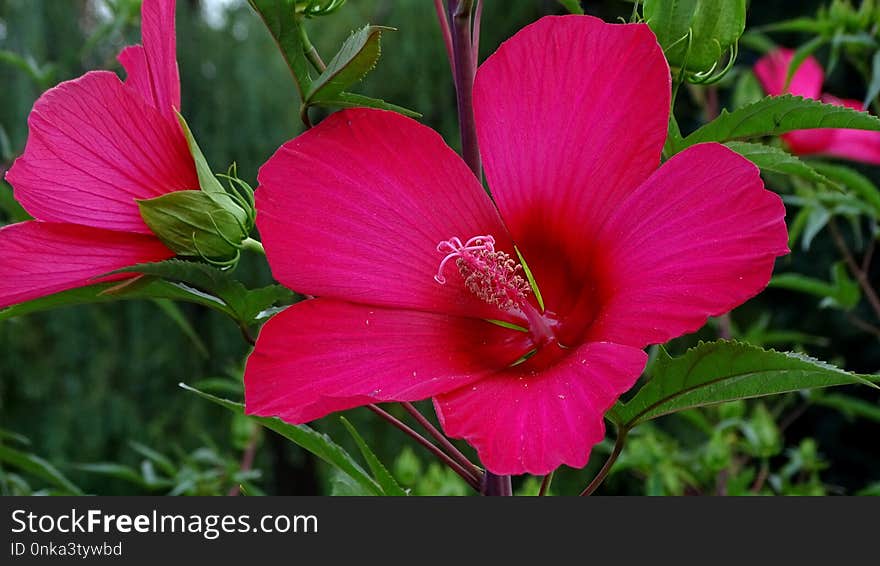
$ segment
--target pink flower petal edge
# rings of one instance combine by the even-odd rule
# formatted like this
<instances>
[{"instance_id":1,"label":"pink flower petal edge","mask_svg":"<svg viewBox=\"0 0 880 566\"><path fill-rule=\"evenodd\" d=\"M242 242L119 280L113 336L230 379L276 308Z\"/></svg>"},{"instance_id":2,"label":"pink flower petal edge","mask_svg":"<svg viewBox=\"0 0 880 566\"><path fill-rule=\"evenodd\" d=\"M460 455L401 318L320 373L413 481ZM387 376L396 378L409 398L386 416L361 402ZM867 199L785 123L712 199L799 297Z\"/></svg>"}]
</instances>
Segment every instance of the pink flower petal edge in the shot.
<instances>
[{"instance_id":1,"label":"pink flower petal edge","mask_svg":"<svg viewBox=\"0 0 880 566\"><path fill-rule=\"evenodd\" d=\"M64 224L29 221L0 228L0 249L4 250L0 265L0 308L59 292L99 282L96 278L112 271L133 265L167 259L173 255L159 240L150 236L112 232L94 228ZM106 281L128 278L132 275L121 275L99 280Z\"/></svg>"},{"instance_id":2,"label":"pink flower petal edge","mask_svg":"<svg viewBox=\"0 0 880 566\"><path fill-rule=\"evenodd\" d=\"M789 253L784 205L778 195L764 188L758 167L721 144L709 143L691 147L670 159L644 183L603 227L599 247L604 250L605 271L609 276L601 291L605 298L602 310L590 330L590 337L639 347L668 340L700 328L709 317L727 312L763 290L769 281L776 257Z\"/></svg>"},{"instance_id":3,"label":"pink flower petal edge","mask_svg":"<svg viewBox=\"0 0 880 566\"><path fill-rule=\"evenodd\" d=\"M278 416L290 422L308 422L332 412L374 402L419 400L469 384L516 360L500 348L495 356L491 352L493 344L524 338L524 333L512 333L484 321L410 310L387 309L327 299L314 299L296 304L270 319L261 330L257 346L247 363L245 375L245 397L248 414Z\"/></svg>"},{"instance_id":4,"label":"pink flower petal edge","mask_svg":"<svg viewBox=\"0 0 880 566\"><path fill-rule=\"evenodd\" d=\"M601 441L605 433L603 416L621 394L633 386L644 368L648 356L639 349L608 343L586 343L558 364L537 375L522 375L513 368L436 398L435 407L444 430L451 436L464 439L476 448L484 465L496 474L546 474L563 464L579 469L587 464L592 446Z\"/></svg>"}]
</instances>

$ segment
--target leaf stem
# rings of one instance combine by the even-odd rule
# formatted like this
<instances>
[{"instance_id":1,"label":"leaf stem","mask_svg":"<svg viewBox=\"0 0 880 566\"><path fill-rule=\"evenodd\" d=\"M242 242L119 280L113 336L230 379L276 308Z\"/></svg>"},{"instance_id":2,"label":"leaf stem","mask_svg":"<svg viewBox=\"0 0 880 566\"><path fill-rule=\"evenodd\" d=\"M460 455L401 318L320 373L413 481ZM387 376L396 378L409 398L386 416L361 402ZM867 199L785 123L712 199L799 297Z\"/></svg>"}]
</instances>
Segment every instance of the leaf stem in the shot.
<instances>
[{"instance_id":1,"label":"leaf stem","mask_svg":"<svg viewBox=\"0 0 880 566\"><path fill-rule=\"evenodd\" d=\"M476 478L482 480L483 471L470 461L463 453L458 450L444 434L440 431L410 402L400 402L401 406L433 437L450 456L458 462Z\"/></svg>"},{"instance_id":2,"label":"leaf stem","mask_svg":"<svg viewBox=\"0 0 880 566\"><path fill-rule=\"evenodd\" d=\"M480 481L444 452L417 432L395 417L374 404L369 404L367 408L409 436L433 454L457 474L469 485L476 490L480 490Z\"/></svg>"},{"instance_id":3,"label":"leaf stem","mask_svg":"<svg viewBox=\"0 0 880 566\"><path fill-rule=\"evenodd\" d=\"M613 465L618 458L624 446L629 429L625 428L619 428L617 432L617 437L612 452L607 459L598 473L591 482L580 494L582 496L589 496L601 485L609 473Z\"/></svg>"},{"instance_id":4,"label":"leaf stem","mask_svg":"<svg viewBox=\"0 0 880 566\"><path fill-rule=\"evenodd\" d=\"M326 69L326 65L322 59L314 46L311 42L302 22L298 27L300 38L302 42L305 56L319 73L323 73Z\"/></svg>"}]
</instances>

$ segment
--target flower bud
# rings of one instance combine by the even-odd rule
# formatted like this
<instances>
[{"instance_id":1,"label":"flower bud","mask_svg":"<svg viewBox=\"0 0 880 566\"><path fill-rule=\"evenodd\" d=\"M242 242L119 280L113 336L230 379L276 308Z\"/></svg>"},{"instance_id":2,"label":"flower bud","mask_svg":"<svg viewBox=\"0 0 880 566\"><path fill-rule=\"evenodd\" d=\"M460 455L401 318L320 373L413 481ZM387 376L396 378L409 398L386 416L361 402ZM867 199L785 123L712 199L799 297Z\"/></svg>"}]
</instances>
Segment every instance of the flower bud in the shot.
<instances>
[{"instance_id":1,"label":"flower bud","mask_svg":"<svg viewBox=\"0 0 880 566\"><path fill-rule=\"evenodd\" d=\"M726 51L732 50L730 57L734 57L736 45L745 28L746 0L643 0L643 17L656 35L671 67L680 69L689 75L710 75L722 64Z\"/></svg>"},{"instance_id":2,"label":"flower bud","mask_svg":"<svg viewBox=\"0 0 880 566\"><path fill-rule=\"evenodd\" d=\"M253 215L243 200L229 193L213 193L197 190L186 190L173 192L151 199L138 201L142 218L155 235L173 251L182 256L200 257L211 260L229 260L237 257L242 241L247 238L253 226Z\"/></svg>"}]
</instances>

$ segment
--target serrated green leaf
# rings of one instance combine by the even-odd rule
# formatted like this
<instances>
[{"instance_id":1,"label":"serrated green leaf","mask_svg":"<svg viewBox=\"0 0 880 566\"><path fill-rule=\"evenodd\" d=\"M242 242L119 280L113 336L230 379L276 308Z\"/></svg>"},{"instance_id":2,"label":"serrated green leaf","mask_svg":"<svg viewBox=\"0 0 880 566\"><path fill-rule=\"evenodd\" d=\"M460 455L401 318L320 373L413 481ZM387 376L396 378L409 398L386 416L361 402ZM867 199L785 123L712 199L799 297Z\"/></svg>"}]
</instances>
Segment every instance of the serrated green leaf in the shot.
<instances>
[{"instance_id":1,"label":"serrated green leaf","mask_svg":"<svg viewBox=\"0 0 880 566\"><path fill-rule=\"evenodd\" d=\"M344 417L340 417L340 420L354 440L367 463L376 481L382 488L386 496L407 496L406 491L402 489L394 477L382 463L366 442L351 423Z\"/></svg>"},{"instance_id":2,"label":"serrated green leaf","mask_svg":"<svg viewBox=\"0 0 880 566\"><path fill-rule=\"evenodd\" d=\"M731 341L718 341L699 345L678 358L672 358L662 348L652 371L651 378L628 403L615 407L615 421L628 428L657 417L687 409L741 399L772 395L799 390L851 384L880 382L880 375L857 375L804 355L762 349L748 344Z\"/></svg>"},{"instance_id":3,"label":"serrated green leaf","mask_svg":"<svg viewBox=\"0 0 880 566\"><path fill-rule=\"evenodd\" d=\"M839 185L825 177L799 158L779 148L759 143L739 142L726 142L726 146L751 161L763 171L770 171L798 177L814 182L840 189Z\"/></svg>"},{"instance_id":4,"label":"serrated green leaf","mask_svg":"<svg viewBox=\"0 0 880 566\"><path fill-rule=\"evenodd\" d=\"M580 0L558 0L561 5L571 14L583 15L584 11L580 4Z\"/></svg>"},{"instance_id":5,"label":"serrated green leaf","mask_svg":"<svg viewBox=\"0 0 880 566\"><path fill-rule=\"evenodd\" d=\"M421 118L422 114L406 108L386 102L386 101L358 94L346 92L342 92L335 98L313 103L314 106L328 107L351 108L359 107L374 108L392 111L414 118Z\"/></svg>"},{"instance_id":6,"label":"serrated green leaf","mask_svg":"<svg viewBox=\"0 0 880 566\"><path fill-rule=\"evenodd\" d=\"M68 494L79 495L83 495L81 489L74 484L68 479L54 466L42 458L33 454L22 452L0 444L0 461L36 477L42 479L63 490Z\"/></svg>"},{"instance_id":7,"label":"serrated green leaf","mask_svg":"<svg viewBox=\"0 0 880 566\"><path fill-rule=\"evenodd\" d=\"M247 212L228 194L220 186L220 192L212 193L200 190L184 190L171 192L151 199L137 201L142 218L156 236L178 255L223 259L235 256L242 241L248 237L250 220Z\"/></svg>"},{"instance_id":8,"label":"serrated green leaf","mask_svg":"<svg viewBox=\"0 0 880 566\"><path fill-rule=\"evenodd\" d=\"M707 72L717 65L725 51L735 44L745 30L746 8L746 0L643 0L643 14L647 24L651 27L664 51L670 64L675 67L683 67L690 72Z\"/></svg>"},{"instance_id":9,"label":"serrated green leaf","mask_svg":"<svg viewBox=\"0 0 880 566\"><path fill-rule=\"evenodd\" d=\"M826 104L819 101L791 95L785 95L776 97L768 96L760 101L730 112L723 109L719 117L687 136L676 150L678 151L698 143L714 141L723 142L783 134L794 130L820 128L847 128L880 131L880 118L845 107Z\"/></svg>"},{"instance_id":10,"label":"serrated green leaf","mask_svg":"<svg viewBox=\"0 0 880 566\"><path fill-rule=\"evenodd\" d=\"M11 306L0 310L0 321L63 307L126 300L161 298L195 303L212 308L234 318L236 316L221 299L172 283L153 278L142 278L138 280L124 283L104 283L70 290Z\"/></svg>"},{"instance_id":11,"label":"serrated green leaf","mask_svg":"<svg viewBox=\"0 0 880 566\"><path fill-rule=\"evenodd\" d=\"M294 294L282 286L272 285L259 289L249 290L229 273L206 264L175 259L155 263L141 264L113 272L114 273L138 273L158 277L183 285L191 290L200 291L216 299L225 306L231 316L242 324L253 324L260 313L278 303L289 303L293 301Z\"/></svg>"},{"instance_id":12,"label":"serrated green leaf","mask_svg":"<svg viewBox=\"0 0 880 566\"><path fill-rule=\"evenodd\" d=\"M314 80L306 95L304 103L309 105L330 100L336 100L340 94L364 78L368 72L374 68L381 54L380 40L382 31L393 31L395 28L367 25L356 31L347 39L319 77Z\"/></svg>"},{"instance_id":13,"label":"serrated green leaf","mask_svg":"<svg viewBox=\"0 0 880 566\"><path fill-rule=\"evenodd\" d=\"M312 79L310 72L310 65L305 55L305 51L300 28L302 24L301 17L296 14L295 0L249 0L249 4L260 16L279 48L292 74L302 101L311 87Z\"/></svg>"},{"instance_id":14,"label":"serrated green leaf","mask_svg":"<svg viewBox=\"0 0 880 566\"><path fill-rule=\"evenodd\" d=\"M302 448L315 455L349 477L363 488L375 495L382 495L382 489L345 450L335 443L326 435L318 432L306 425L292 425L275 418L249 416L256 422L290 440ZM237 414L244 414L244 405L208 394L181 383L179 387L196 394Z\"/></svg>"}]
</instances>

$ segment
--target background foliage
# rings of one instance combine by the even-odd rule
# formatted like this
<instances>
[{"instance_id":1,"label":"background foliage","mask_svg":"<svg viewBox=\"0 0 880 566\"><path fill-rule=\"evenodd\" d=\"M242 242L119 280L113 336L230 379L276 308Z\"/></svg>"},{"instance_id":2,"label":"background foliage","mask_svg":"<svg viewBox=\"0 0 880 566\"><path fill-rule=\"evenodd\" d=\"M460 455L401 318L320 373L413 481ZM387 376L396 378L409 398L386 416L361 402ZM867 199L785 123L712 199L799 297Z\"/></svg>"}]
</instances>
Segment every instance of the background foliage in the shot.
<instances>
[{"instance_id":1,"label":"background foliage","mask_svg":"<svg viewBox=\"0 0 880 566\"><path fill-rule=\"evenodd\" d=\"M0 493L27 493L39 490L98 493L225 493L240 483L253 493L357 493L358 489L291 443L177 387L182 381L230 398L240 397L241 364L248 349L237 328L225 318L200 306L134 301L70 308L0 321ZM632 494L729 493L870 493L880 491L880 453L876 449L880 423L877 391L851 387L826 393L796 394L684 412L637 428L602 493ZM256 169L278 146L301 130L296 89L272 40L245 1L179 0L177 25L184 112L214 170L221 171L236 161L241 177L255 185ZM94 68L120 69L114 58L121 46L138 41L137 0L0 0L0 169L6 169L25 146L27 113L42 90ZM825 228L813 217L808 248L800 241L776 269L830 283L812 295L780 283L733 313L732 323L710 323L699 335L672 342L670 353L680 353L698 341L726 334L766 347L800 350L858 373L875 373L880 367L880 340L852 320L872 320L873 313L839 271L836 284L830 269L842 258ZM322 53L331 54L350 32L368 22L398 28L383 37L383 59L357 91L422 112L424 121L457 146L455 98L438 26L426 0L351 0L335 15L310 23L310 36ZM400 483L417 494L467 494L467 487L415 445L399 450L408 440L363 409L346 414ZM683 131L693 131L714 105L734 106L742 73L759 56L757 39L741 47L737 68L713 91L714 103L702 87L682 87L676 112ZM481 51L486 56L515 31L544 14L564 11L557 2L486 2ZM748 12L749 30L785 19L816 14L820 2L755 1ZM866 84L857 64L843 59L827 77L825 90L849 98L864 99ZM569 494L583 487L611 446L600 444L588 471L561 470L552 491ZM839 221L853 249L862 250L876 235L864 217L850 227L843 210ZM631 3L608 0L586 2L588 12L609 21L630 15ZM271 283L270 273L246 255L236 274L251 287ZM337 416L318 424L354 454L358 449ZM0 222L22 219L7 184L0 184ZM773 33L772 40L792 47L811 41L815 33ZM522 493L536 493L538 480L524 477L516 487ZM768 185L804 199L802 194L770 175ZM879 167L855 166L870 179L880 180ZM875 262L868 278L877 282L880 262ZM789 202L789 220L799 205ZM829 48L816 54L826 60Z\"/></svg>"}]
</instances>

